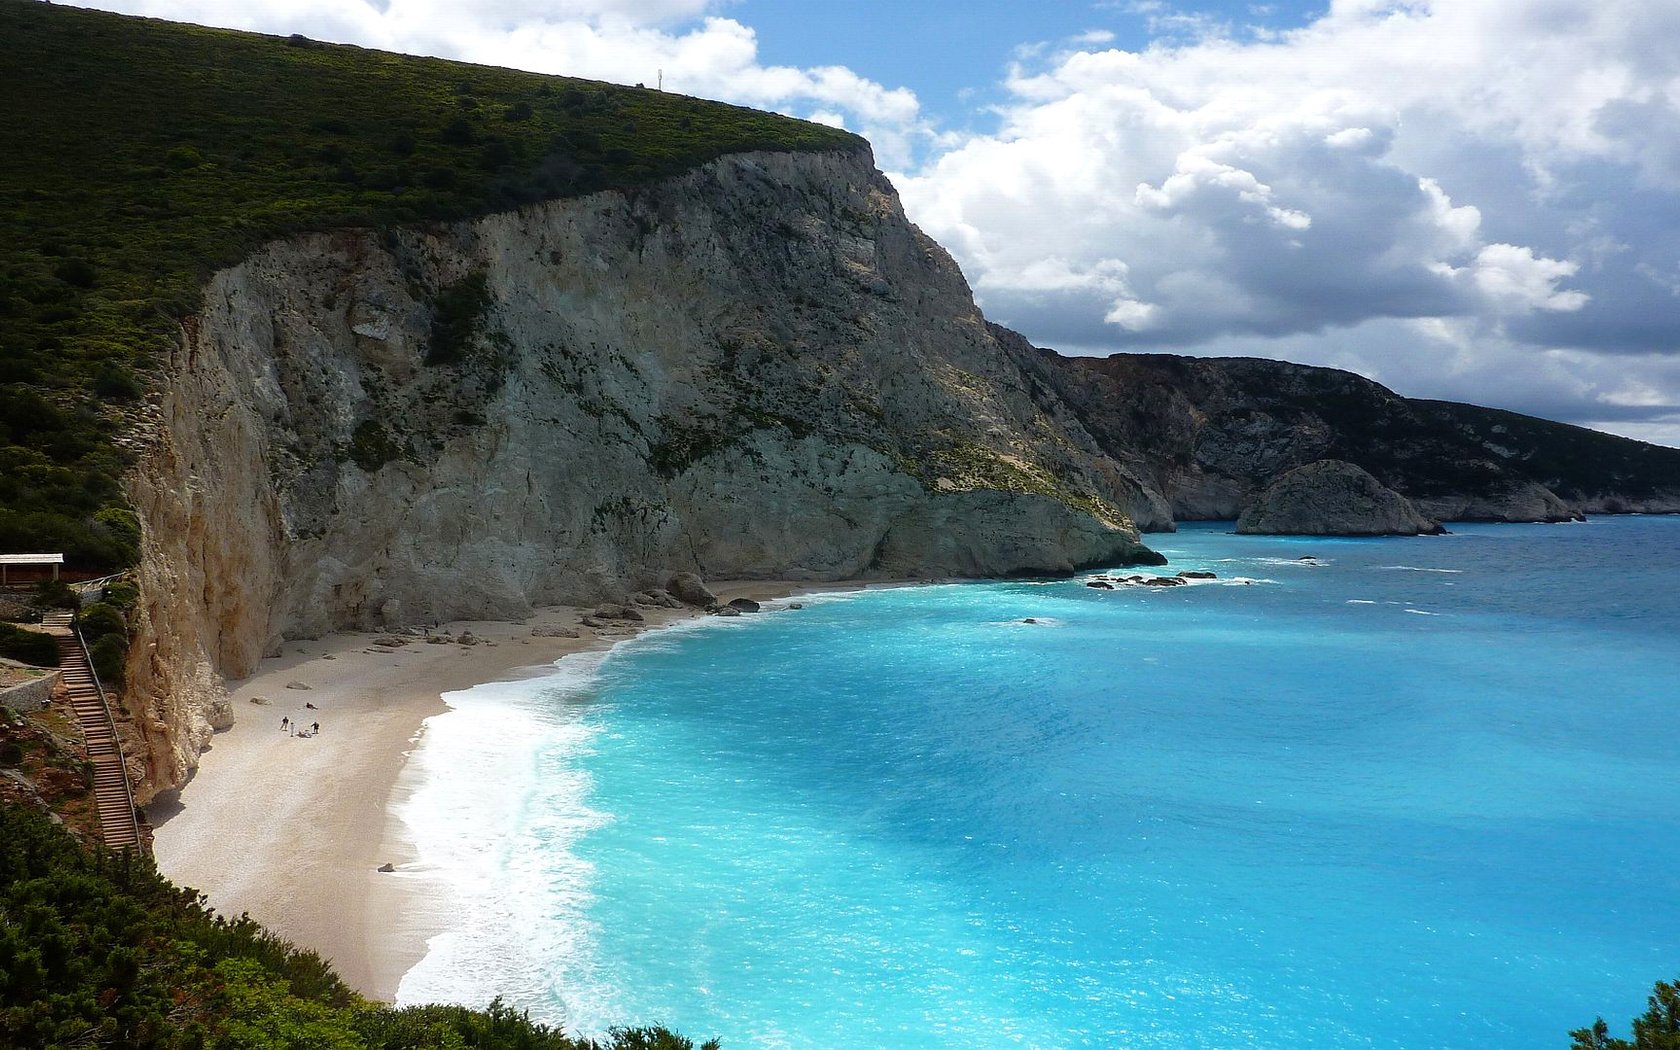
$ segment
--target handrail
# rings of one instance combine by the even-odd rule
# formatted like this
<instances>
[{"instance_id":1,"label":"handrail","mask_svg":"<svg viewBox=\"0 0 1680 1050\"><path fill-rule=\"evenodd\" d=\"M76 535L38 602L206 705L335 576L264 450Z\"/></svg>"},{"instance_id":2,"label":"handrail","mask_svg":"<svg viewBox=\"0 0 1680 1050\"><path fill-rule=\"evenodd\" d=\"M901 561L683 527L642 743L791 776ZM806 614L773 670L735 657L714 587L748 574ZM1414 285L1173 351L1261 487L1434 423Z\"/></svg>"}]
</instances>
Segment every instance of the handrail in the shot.
<instances>
[{"instance_id":1,"label":"handrail","mask_svg":"<svg viewBox=\"0 0 1680 1050\"><path fill-rule=\"evenodd\" d=\"M143 841L140 830L126 764L107 697L78 624L73 618L69 626L81 652L99 697L107 728L116 749L127 804L126 813L132 831L137 852L143 852Z\"/></svg>"}]
</instances>

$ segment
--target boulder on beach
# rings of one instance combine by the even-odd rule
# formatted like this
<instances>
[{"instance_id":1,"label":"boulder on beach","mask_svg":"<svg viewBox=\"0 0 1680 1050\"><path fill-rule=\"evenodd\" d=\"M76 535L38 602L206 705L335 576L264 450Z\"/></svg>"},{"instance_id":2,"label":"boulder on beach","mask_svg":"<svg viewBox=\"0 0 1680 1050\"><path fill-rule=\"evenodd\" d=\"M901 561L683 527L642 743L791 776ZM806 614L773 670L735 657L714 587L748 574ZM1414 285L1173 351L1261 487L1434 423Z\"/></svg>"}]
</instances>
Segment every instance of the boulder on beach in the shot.
<instances>
[{"instance_id":1,"label":"boulder on beach","mask_svg":"<svg viewBox=\"0 0 1680 1050\"><path fill-rule=\"evenodd\" d=\"M684 603L705 608L717 602L716 595L707 588L699 575L692 572L679 572L672 577L666 589L672 595Z\"/></svg>"},{"instance_id":2,"label":"boulder on beach","mask_svg":"<svg viewBox=\"0 0 1680 1050\"><path fill-rule=\"evenodd\" d=\"M732 605L724 605L715 607L713 611L714 615L726 617L734 617L742 615L742 611Z\"/></svg>"},{"instance_id":3,"label":"boulder on beach","mask_svg":"<svg viewBox=\"0 0 1680 1050\"><path fill-rule=\"evenodd\" d=\"M580 638L580 632L577 628L557 626L540 626L532 629L530 634L534 637L559 638Z\"/></svg>"},{"instance_id":4,"label":"boulder on beach","mask_svg":"<svg viewBox=\"0 0 1680 1050\"><path fill-rule=\"evenodd\" d=\"M756 613L760 611L761 607L759 602L746 598L736 598L727 603L728 606L736 609L743 613Z\"/></svg>"}]
</instances>

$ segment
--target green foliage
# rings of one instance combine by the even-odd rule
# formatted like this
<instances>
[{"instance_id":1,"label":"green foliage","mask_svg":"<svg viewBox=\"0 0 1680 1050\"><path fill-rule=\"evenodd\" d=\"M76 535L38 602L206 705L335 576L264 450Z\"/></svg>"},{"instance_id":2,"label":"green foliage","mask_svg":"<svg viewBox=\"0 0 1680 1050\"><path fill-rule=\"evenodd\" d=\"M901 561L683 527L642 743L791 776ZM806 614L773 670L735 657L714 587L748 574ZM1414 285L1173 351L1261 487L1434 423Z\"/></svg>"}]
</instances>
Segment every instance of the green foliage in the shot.
<instances>
[{"instance_id":1,"label":"green foliage","mask_svg":"<svg viewBox=\"0 0 1680 1050\"><path fill-rule=\"evenodd\" d=\"M400 457L402 450L382 424L374 420L365 420L354 430L348 450L349 458L364 470L372 474L385 464Z\"/></svg>"},{"instance_id":2,"label":"green foliage","mask_svg":"<svg viewBox=\"0 0 1680 1050\"><path fill-rule=\"evenodd\" d=\"M107 584L104 590L103 601L125 612L137 604L140 592L136 584L127 580L118 580Z\"/></svg>"},{"instance_id":3,"label":"green foliage","mask_svg":"<svg viewBox=\"0 0 1680 1050\"><path fill-rule=\"evenodd\" d=\"M0 623L0 656L38 666L53 667L58 665L59 660L56 642L52 637L41 632L16 627L6 623Z\"/></svg>"},{"instance_id":4,"label":"green foliage","mask_svg":"<svg viewBox=\"0 0 1680 1050\"><path fill-rule=\"evenodd\" d=\"M657 421L659 437L649 445L648 462L655 471L664 477L674 477L681 474L694 464L728 448L739 440L739 434L730 432L722 420L704 422L688 422L674 417L661 415Z\"/></svg>"},{"instance_id":5,"label":"green foliage","mask_svg":"<svg viewBox=\"0 0 1680 1050\"><path fill-rule=\"evenodd\" d=\"M1680 1050L1680 978L1673 982L1657 982L1648 1000L1647 1011L1632 1021L1633 1041L1609 1037L1607 1023L1600 1017L1590 1028L1579 1029L1570 1033L1572 1039L1571 1050Z\"/></svg>"},{"instance_id":6,"label":"green foliage","mask_svg":"<svg viewBox=\"0 0 1680 1050\"><path fill-rule=\"evenodd\" d=\"M294 232L458 220L553 198L645 185L726 154L750 150L855 151L866 145L848 133L771 114L665 93L320 43L185 26L22 0L0 0L0 82L5 84L8 140L28 147L0 149L0 551L62 550L78 568L115 569L135 563L138 551L96 514L125 506L118 482L128 460L115 444L136 398L157 383L184 316L197 312L204 278L270 239ZM472 328L445 326L444 348L465 346Z\"/></svg>"},{"instance_id":7,"label":"green foliage","mask_svg":"<svg viewBox=\"0 0 1680 1050\"><path fill-rule=\"evenodd\" d=\"M490 300L486 274L478 271L451 285L440 293L434 301L430 343L425 361L432 365L457 363L466 356L473 338L481 329Z\"/></svg>"},{"instance_id":8,"label":"green foliage","mask_svg":"<svg viewBox=\"0 0 1680 1050\"><path fill-rule=\"evenodd\" d=\"M91 644L95 640L111 635L121 637L126 634L127 624L121 611L115 606L104 601L95 601L84 606L78 616L78 624L85 640Z\"/></svg>"},{"instance_id":9,"label":"green foliage","mask_svg":"<svg viewBox=\"0 0 1680 1050\"><path fill-rule=\"evenodd\" d=\"M89 645L89 656L94 671L103 687L112 690L122 689L126 680L126 669L127 640L122 634L105 635Z\"/></svg>"},{"instance_id":10,"label":"green foliage","mask_svg":"<svg viewBox=\"0 0 1680 1050\"><path fill-rule=\"evenodd\" d=\"M31 602L35 607L47 609L78 609L81 603L78 595L63 579L55 579L41 581L36 587Z\"/></svg>"},{"instance_id":11,"label":"green foliage","mask_svg":"<svg viewBox=\"0 0 1680 1050\"><path fill-rule=\"evenodd\" d=\"M693 1042L660 1028L615 1030L604 1044L573 1039L495 1001L483 1012L450 1006L393 1008L364 1001L347 988L318 955L297 949L245 917L227 920L204 908L202 895L175 887L157 873L149 858L83 849L41 814L0 803L0 1046L118 1046L140 1050L309 1047L324 1050L693 1050Z\"/></svg>"}]
</instances>

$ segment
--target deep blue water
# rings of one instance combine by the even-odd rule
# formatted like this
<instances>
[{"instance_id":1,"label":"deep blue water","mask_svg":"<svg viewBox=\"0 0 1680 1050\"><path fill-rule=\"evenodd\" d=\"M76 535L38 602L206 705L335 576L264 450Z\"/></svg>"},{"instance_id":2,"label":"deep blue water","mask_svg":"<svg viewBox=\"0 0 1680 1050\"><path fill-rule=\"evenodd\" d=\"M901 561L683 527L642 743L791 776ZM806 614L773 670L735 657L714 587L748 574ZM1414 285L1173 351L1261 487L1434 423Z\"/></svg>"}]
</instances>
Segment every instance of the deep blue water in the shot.
<instances>
[{"instance_id":1,"label":"deep blue water","mask_svg":"<svg viewBox=\"0 0 1680 1050\"><path fill-rule=\"evenodd\" d=\"M457 926L404 981L400 1000L505 998L573 1031L655 1020L730 1046L1443 1048L1556 1047L1601 1012L1618 1025L1641 1008L1651 983L1680 973L1680 518L1624 518L1561 526L1462 526L1439 538L1354 540L1239 537L1210 526L1149 538L1181 569L1213 569L1221 582L1168 589L1091 590L1076 580L923 586L809 600L804 608L656 633L545 680L469 690L431 725L414 767L424 786L404 810L424 858L449 886Z\"/></svg>"}]
</instances>

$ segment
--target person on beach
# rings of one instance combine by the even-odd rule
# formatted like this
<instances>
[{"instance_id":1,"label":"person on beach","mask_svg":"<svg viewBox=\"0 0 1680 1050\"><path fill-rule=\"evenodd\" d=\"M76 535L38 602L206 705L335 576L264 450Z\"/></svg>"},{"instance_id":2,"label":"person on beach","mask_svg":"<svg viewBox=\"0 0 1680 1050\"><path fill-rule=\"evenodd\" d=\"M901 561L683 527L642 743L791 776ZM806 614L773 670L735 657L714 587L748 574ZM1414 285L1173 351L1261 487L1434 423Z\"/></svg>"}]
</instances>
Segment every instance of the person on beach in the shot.
<instances>
[{"instance_id":1,"label":"person on beach","mask_svg":"<svg viewBox=\"0 0 1680 1050\"><path fill-rule=\"evenodd\" d=\"M289 730L290 721L288 716L283 716L281 722L280 727L284 732Z\"/></svg>"},{"instance_id":2,"label":"person on beach","mask_svg":"<svg viewBox=\"0 0 1680 1050\"><path fill-rule=\"evenodd\" d=\"M319 734L320 728L318 721L312 724L311 729L311 735Z\"/></svg>"}]
</instances>

